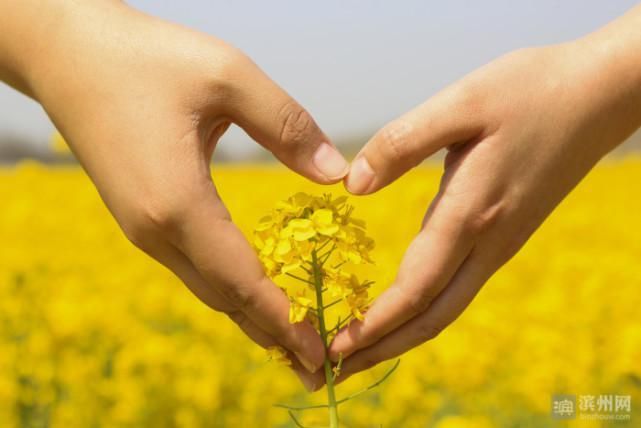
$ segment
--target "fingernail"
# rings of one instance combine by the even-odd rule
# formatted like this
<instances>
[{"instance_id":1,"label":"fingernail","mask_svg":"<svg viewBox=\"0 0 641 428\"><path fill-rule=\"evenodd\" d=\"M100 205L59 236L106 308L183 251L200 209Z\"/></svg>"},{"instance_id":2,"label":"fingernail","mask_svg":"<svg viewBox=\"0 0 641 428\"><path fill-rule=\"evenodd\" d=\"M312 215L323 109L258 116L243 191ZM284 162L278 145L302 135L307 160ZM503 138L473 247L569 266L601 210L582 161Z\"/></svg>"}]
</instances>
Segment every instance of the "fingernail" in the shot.
<instances>
[{"instance_id":1,"label":"fingernail","mask_svg":"<svg viewBox=\"0 0 641 428\"><path fill-rule=\"evenodd\" d=\"M367 191L373 182L375 174L367 159L363 156L359 156L353 163L346 181L346 187L350 192L359 194Z\"/></svg>"},{"instance_id":2,"label":"fingernail","mask_svg":"<svg viewBox=\"0 0 641 428\"><path fill-rule=\"evenodd\" d=\"M307 359L298 353L295 353L296 356L301 363L310 373L314 373L317 371L317 367Z\"/></svg>"},{"instance_id":3,"label":"fingernail","mask_svg":"<svg viewBox=\"0 0 641 428\"><path fill-rule=\"evenodd\" d=\"M294 370L308 392L314 392L317 388L317 386L314 380L304 373L302 373L296 370Z\"/></svg>"},{"instance_id":4,"label":"fingernail","mask_svg":"<svg viewBox=\"0 0 641 428\"><path fill-rule=\"evenodd\" d=\"M313 157L313 163L318 170L329 179L339 179L345 176L347 173L349 166L347 162L343 157L334 147L327 143L322 143L316 151Z\"/></svg>"},{"instance_id":5,"label":"fingernail","mask_svg":"<svg viewBox=\"0 0 641 428\"><path fill-rule=\"evenodd\" d=\"M345 351L330 351L329 356L330 361L334 363L336 363L342 359L344 360L351 354Z\"/></svg>"},{"instance_id":6,"label":"fingernail","mask_svg":"<svg viewBox=\"0 0 641 428\"><path fill-rule=\"evenodd\" d=\"M336 351L336 347L335 342L337 335L333 340L328 350L327 354L330 360L330 361L335 362L337 361L339 354L340 353Z\"/></svg>"}]
</instances>

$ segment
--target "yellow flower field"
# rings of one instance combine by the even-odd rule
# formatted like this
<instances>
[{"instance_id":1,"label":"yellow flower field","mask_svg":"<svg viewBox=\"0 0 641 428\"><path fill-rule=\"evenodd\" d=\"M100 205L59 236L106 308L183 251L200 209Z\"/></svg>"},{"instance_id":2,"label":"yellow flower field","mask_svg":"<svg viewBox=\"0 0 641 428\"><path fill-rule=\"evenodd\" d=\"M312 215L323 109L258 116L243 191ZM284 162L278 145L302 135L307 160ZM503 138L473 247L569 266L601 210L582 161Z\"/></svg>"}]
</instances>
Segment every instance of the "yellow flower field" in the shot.
<instances>
[{"instance_id":1,"label":"yellow flower field","mask_svg":"<svg viewBox=\"0 0 641 428\"><path fill-rule=\"evenodd\" d=\"M311 404L325 401L324 390L309 396L287 367L267 362L265 351L253 345L227 318L206 308L167 270L133 247L119 230L84 173L78 167L50 167L25 163L0 171L0 427L231 427L250 428L293 427L286 413L271 403ZM340 408L345 427L455 427L641 426L641 194L641 158L631 158L603 163L576 189L513 260L494 276L463 316L436 339L404 356L397 371L382 386ZM350 199L377 245L373 251L374 295L392 280L404 249L419 226L424 210L437 189L440 167L420 167L377 195ZM237 223L249 239L262 213L296 192L345 194L340 185L321 188L277 166L229 166L213 168L216 184ZM556 421L550 417L551 394L631 395L631 420L622 422ZM389 366L389 362L338 386L339 397L375 381ZM312 425L324 420L326 412L304 414L301 419Z\"/></svg>"}]
</instances>

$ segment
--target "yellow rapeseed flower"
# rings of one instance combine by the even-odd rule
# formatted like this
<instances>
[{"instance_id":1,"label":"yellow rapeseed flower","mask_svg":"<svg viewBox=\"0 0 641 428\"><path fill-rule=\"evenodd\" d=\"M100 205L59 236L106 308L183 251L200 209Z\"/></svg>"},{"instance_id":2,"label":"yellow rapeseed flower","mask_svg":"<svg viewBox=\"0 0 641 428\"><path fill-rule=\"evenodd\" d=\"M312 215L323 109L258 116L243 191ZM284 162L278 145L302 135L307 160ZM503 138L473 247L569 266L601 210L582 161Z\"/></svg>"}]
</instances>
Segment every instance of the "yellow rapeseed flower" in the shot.
<instances>
[{"instance_id":1,"label":"yellow rapeseed flower","mask_svg":"<svg viewBox=\"0 0 641 428\"><path fill-rule=\"evenodd\" d=\"M301 322L305 320L308 310L312 308L312 300L308 298L302 294L289 298L291 299L289 315L289 322L293 324Z\"/></svg>"},{"instance_id":2,"label":"yellow rapeseed flower","mask_svg":"<svg viewBox=\"0 0 641 428\"><path fill-rule=\"evenodd\" d=\"M274 279L281 275L287 275L302 279L309 285L315 281L312 272L314 265L314 256L318 258L319 277L332 297L341 299L353 317L361 320L369 302L367 292L370 283L359 281L355 274L347 272L348 264L371 263L370 252L374 247L374 241L365 233L365 222L351 217L353 208L346 203L346 197L333 198L329 195L315 196L303 193L297 193L284 201L278 202L271 213L261 218L254 230L254 246L267 274ZM317 310L311 299L302 294L293 295L291 290L281 284L284 292L288 293L291 302L289 319L291 323L301 322L306 319L306 315Z\"/></svg>"},{"instance_id":3,"label":"yellow rapeseed flower","mask_svg":"<svg viewBox=\"0 0 641 428\"><path fill-rule=\"evenodd\" d=\"M271 404L290 400L299 405L323 404L320 393L307 395L285 366L265 363L266 355L222 315L199 303L172 274L127 242L81 167L51 167L30 161L0 169L0 236L5 244L0 250L0 427L100 428L147 427L292 427L287 414ZM429 345L417 347L403 357L403 368L376 390L372 400L355 400L340 406L341 421L347 427L457 427L524 426L539 428L552 426L550 396L558 393L632 396L631 421L575 421L577 426L636 426L641 400L641 333L639 311L641 228L637 227L641 198L630 197L630 183L641 181L641 157L625 159L611 158L598 165L555 211L514 259L497 272L462 316ZM443 168L422 165L397 184L368 198L332 198L332 214L348 201L357 207L353 214L332 219L334 223L364 228L353 215L367 216L367 231L377 240L376 267L348 262L339 268L341 285L332 285L329 270L340 263L335 249L324 269L327 302L340 301L329 309L331 330L338 314L349 314L341 293L349 293L351 273L363 278L375 272L377 281L368 291L370 297L388 286L431 198L437 191ZM263 209L284 194L315 191L318 186L282 168L219 165L212 173L237 225L256 246L253 229ZM339 398L369 386L373 372L354 376L336 388ZM282 215L311 218L302 211L323 208L304 193ZM299 282L280 272L269 275L294 294L307 287L307 295L314 300L310 284ZM324 409L296 413L304 426L327 426ZM307 244L308 267L316 240L291 242L296 251ZM260 221L265 232L283 219L271 218ZM280 237L267 232L272 239L264 253L274 252ZM319 330L317 311L307 311L307 320ZM308 281L310 274L299 268L290 272ZM273 262L272 273L282 266Z\"/></svg>"},{"instance_id":4,"label":"yellow rapeseed flower","mask_svg":"<svg viewBox=\"0 0 641 428\"><path fill-rule=\"evenodd\" d=\"M268 361L273 361L282 365L289 366L292 364L287 355L285 349L277 345L266 348L267 355L268 357Z\"/></svg>"},{"instance_id":5,"label":"yellow rapeseed flower","mask_svg":"<svg viewBox=\"0 0 641 428\"><path fill-rule=\"evenodd\" d=\"M290 299L289 323L309 321L319 333L327 351L332 339L340 328L353 319L361 320L369 302L368 291L371 282L359 280L354 273L348 272L350 265L372 262L369 253L375 242L365 234L365 222L351 218L352 207L348 206L345 197L333 199L329 194L318 197L302 193L297 193L285 201L279 202L271 214L262 218L254 231L254 245L267 274L273 278L283 275L293 278L304 284L304 288L296 292L285 285L279 285ZM340 371L340 365L332 367L332 362L326 357L324 366L328 395L328 406L330 428L338 428L338 414L333 381ZM328 327L327 309L342 301L350 312L338 320L333 328ZM335 300L331 303L325 302L323 296L326 292ZM316 297L314 301L306 295L312 289ZM300 425L291 412L296 424Z\"/></svg>"}]
</instances>

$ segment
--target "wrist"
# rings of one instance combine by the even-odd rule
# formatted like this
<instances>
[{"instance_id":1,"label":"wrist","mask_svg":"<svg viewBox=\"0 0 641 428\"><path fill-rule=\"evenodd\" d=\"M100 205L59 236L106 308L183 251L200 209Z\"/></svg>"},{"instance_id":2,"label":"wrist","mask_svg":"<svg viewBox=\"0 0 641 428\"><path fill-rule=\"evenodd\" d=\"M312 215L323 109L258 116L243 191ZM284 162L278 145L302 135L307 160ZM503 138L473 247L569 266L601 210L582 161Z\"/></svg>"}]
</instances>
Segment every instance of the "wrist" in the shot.
<instances>
[{"instance_id":1,"label":"wrist","mask_svg":"<svg viewBox=\"0 0 641 428\"><path fill-rule=\"evenodd\" d=\"M70 89L91 77L95 67L103 66L105 61L109 61L108 55L103 53L113 40L112 34L119 32L125 34L126 26L121 24L129 8L118 0L100 0L82 1L56 0L58 9L53 13L55 20L41 42L41 54L32 58L26 76L29 85L36 99L46 106L48 100L61 95L69 96L73 93Z\"/></svg>"},{"instance_id":2,"label":"wrist","mask_svg":"<svg viewBox=\"0 0 641 428\"><path fill-rule=\"evenodd\" d=\"M641 60L641 33L637 32L641 25L641 6L599 30L573 42L567 44L572 53L567 53L572 59L580 93L579 103L588 107L586 118L599 123L599 131L603 134L599 140L603 142L604 154L615 148L637 129L641 126Z\"/></svg>"},{"instance_id":3,"label":"wrist","mask_svg":"<svg viewBox=\"0 0 641 428\"><path fill-rule=\"evenodd\" d=\"M0 25L3 29L3 36L0 41L0 79L22 92L40 102L42 93L47 91L48 87L60 85L74 73L74 64L78 63L81 55L85 55L95 37L88 37L89 33L107 25L101 22L108 21L127 8L118 0L94 0L85 2L69 0L55 0L44 2L27 0L0 8Z\"/></svg>"},{"instance_id":4,"label":"wrist","mask_svg":"<svg viewBox=\"0 0 641 428\"><path fill-rule=\"evenodd\" d=\"M27 0L19 3L0 5L0 26L3 30L3 34L0 38L0 78L19 91L33 97L33 90L31 86L30 72L38 58L46 50L43 46L44 42L48 40L47 35L53 26L57 9L53 2L40 10L38 2Z\"/></svg>"}]
</instances>

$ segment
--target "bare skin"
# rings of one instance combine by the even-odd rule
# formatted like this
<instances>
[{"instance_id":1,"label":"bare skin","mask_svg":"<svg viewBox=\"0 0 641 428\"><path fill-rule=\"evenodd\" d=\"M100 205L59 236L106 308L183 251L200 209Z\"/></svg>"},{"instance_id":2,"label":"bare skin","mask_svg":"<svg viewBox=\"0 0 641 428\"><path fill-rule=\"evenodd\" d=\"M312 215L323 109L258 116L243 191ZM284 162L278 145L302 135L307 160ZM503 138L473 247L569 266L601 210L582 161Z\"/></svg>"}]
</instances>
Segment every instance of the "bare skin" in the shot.
<instances>
[{"instance_id":1,"label":"bare skin","mask_svg":"<svg viewBox=\"0 0 641 428\"><path fill-rule=\"evenodd\" d=\"M224 312L261 346L280 344L296 355L293 367L310 390L320 387L323 375L315 370L323 364L322 341L308 322L290 326L287 319L288 301L266 277L248 244L234 225L209 176L209 162L217 141L231 123L237 124L290 168L320 184L345 180L347 190L360 195L379 190L441 148L449 149L440 191L427 211L421 230L409 247L394 284L376 301L363 322L354 322L337 336L330 351L332 357L346 356L339 381L432 339L457 318L491 275L514 255L556 206L601 158L641 125L641 7L583 39L560 45L516 51L481 68L380 130L366 145L350 168L306 111L272 81L241 52L219 40L142 14L116 1L30 0L15 2L0 0L0 79L40 102L71 146L126 235L143 250L176 273L197 296L215 310Z\"/></svg>"},{"instance_id":2,"label":"bare skin","mask_svg":"<svg viewBox=\"0 0 641 428\"><path fill-rule=\"evenodd\" d=\"M420 231L407 250L394 283L375 301L362 322L354 322L337 335L330 350L333 359L344 356L341 381L353 374L401 354L435 337L458 317L493 273L513 256L558 204L605 154L622 142L641 125L641 19L641 6L602 29L577 41L554 46L520 50L507 55L470 74L408 113L388 124L368 142L352 164L346 183L347 190L360 195L374 192L387 185L439 149L448 148L440 190L427 211Z\"/></svg>"},{"instance_id":3,"label":"bare skin","mask_svg":"<svg viewBox=\"0 0 641 428\"><path fill-rule=\"evenodd\" d=\"M117 1L26 0L20 2L0 1L0 78L41 103L97 187L102 198L130 240L177 275L197 297L212 308L225 313L260 346L279 344L295 354L294 368L309 385L303 366L312 372L322 366L325 354L320 337L308 322L292 325L288 321L289 300L266 276L253 250L233 223L211 180L209 165L217 141L231 123L235 123L291 169L322 185L342 180L349 166L307 112L263 73L246 55L220 40L140 13Z\"/></svg>"}]
</instances>

